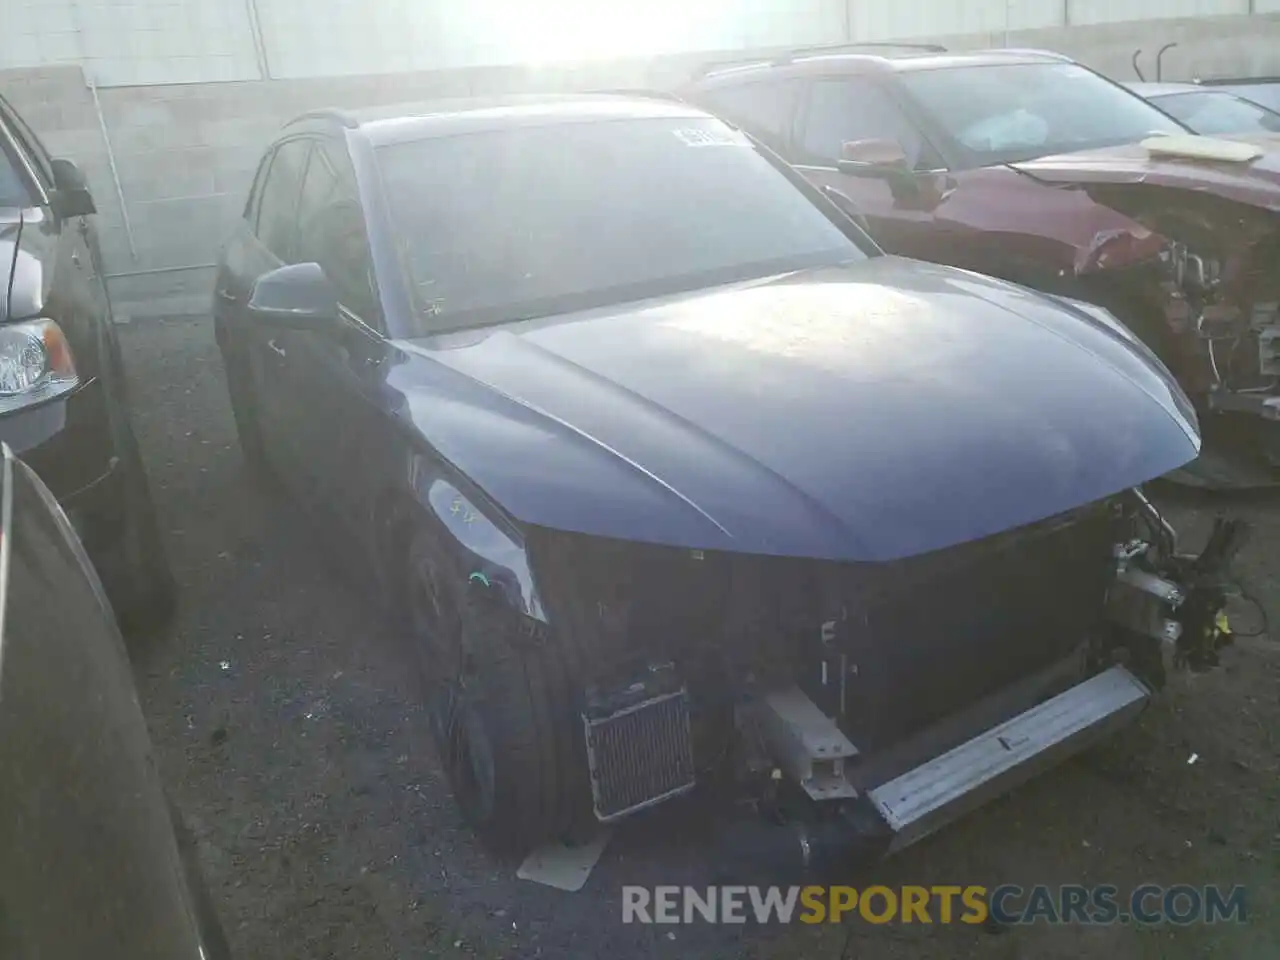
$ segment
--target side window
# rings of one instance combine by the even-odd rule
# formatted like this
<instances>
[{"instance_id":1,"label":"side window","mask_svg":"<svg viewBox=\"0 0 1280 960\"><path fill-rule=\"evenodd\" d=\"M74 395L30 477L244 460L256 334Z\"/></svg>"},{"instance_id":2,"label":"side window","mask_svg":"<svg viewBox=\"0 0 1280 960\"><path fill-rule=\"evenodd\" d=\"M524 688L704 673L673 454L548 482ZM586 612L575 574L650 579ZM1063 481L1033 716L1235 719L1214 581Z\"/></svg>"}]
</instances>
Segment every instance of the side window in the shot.
<instances>
[{"instance_id":1,"label":"side window","mask_svg":"<svg viewBox=\"0 0 1280 960\"><path fill-rule=\"evenodd\" d=\"M44 185L47 189L52 186L52 170L49 154L34 132L6 100L0 97L0 122L4 122L12 131L20 149L26 153L38 175L44 181Z\"/></svg>"},{"instance_id":2,"label":"side window","mask_svg":"<svg viewBox=\"0 0 1280 960\"><path fill-rule=\"evenodd\" d=\"M318 262L335 286L341 303L371 325L378 326L378 308L363 209L359 201L353 170L343 146L331 141L322 141L316 146L303 183L298 213L298 240L294 259L299 262Z\"/></svg>"},{"instance_id":3,"label":"side window","mask_svg":"<svg viewBox=\"0 0 1280 960\"><path fill-rule=\"evenodd\" d=\"M785 152L797 100L798 80L781 81L745 83L711 90L702 97L711 110L748 131L775 150Z\"/></svg>"},{"instance_id":4,"label":"side window","mask_svg":"<svg viewBox=\"0 0 1280 960\"><path fill-rule=\"evenodd\" d=\"M300 186L310 142L303 139L288 140L278 146L269 166L258 203L257 220L255 233L264 245L283 261L288 262L292 259L295 222Z\"/></svg>"},{"instance_id":5,"label":"side window","mask_svg":"<svg viewBox=\"0 0 1280 960\"><path fill-rule=\"evenodd\" d=\"M934 169L942 166L941 159L884 89L872 82L852 80L817 80L810 86L800 145L806 162L832 164L839 160L844 142L866 139L896 140L902 147L914 169Z\"/></svg>"},{"instance_id":6,"label":"side window","mask_svg":"<svg viewBox=\"0 0 1280 960\"><path fill-rule=\"evenodd\" d=\"M257 232L258 217L265 184L275 152L270 149L263 158L254 176L242 215L253 231Z\"/></svg>"},{"instance_id":7,"label":"side window","mask_svg":"<svg viewBox=\"0 0 1280 960\"><path fill-rule=\"evenodd\" d=\"M20 168L15 157L10 155L10 147L4 135L4 130L0 127L0 206L9 206L26 207L31 201L26 183L25 174L20 173Z\"/></svg>"}]
</instances>

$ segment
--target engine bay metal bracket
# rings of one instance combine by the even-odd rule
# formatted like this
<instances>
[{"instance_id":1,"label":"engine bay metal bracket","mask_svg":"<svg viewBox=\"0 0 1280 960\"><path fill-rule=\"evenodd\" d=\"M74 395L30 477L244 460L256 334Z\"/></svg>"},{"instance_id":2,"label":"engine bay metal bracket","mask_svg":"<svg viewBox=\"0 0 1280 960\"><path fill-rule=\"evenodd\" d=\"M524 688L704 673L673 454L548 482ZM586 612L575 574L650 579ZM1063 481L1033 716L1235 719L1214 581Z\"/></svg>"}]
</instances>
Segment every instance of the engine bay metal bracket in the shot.
<instances>
[{"instance_id":1,"label":"engine bay metal bracket","mask_svg":"<svg viewBox=\"0 0 1280 960\"><path fill-rule=\"evenodd\" d=\"M1210 391L1208 396L1210 408L1220 411L1253 414L1267 420L1280 421L1280 395L1260 393L1240 393L1219 388Z\"/></svg>"},{"instance_id":2,"label":"engine bay metal bracket","mask_svg":"<svg viewBox=\"0 0 1280 960\"><path fill-rule=\"evenodd\" d=\"M760 732L771 755L784 772L796 782L810 798L820 801L855 797L858 793L845 777L845 761L858 756L858 750L839 728L835 720L823 713L797 685L766 694L756 705Z\"/></svg>"}]
</instances>

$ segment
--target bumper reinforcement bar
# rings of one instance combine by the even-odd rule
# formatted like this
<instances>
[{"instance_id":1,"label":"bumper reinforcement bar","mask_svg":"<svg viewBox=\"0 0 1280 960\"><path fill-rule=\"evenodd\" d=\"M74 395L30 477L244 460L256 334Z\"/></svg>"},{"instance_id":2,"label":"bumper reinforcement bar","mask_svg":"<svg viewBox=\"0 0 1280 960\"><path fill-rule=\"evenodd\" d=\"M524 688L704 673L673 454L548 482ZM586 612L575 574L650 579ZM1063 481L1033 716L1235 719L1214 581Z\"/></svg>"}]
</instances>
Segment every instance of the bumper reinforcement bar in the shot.
<instances>
[{"instance_id":1,"label":"bumper reinforcement bar","mask_svg":"<svg viewBox=\"0 0 1280 960\"><path fill-rule=\"evenodd\" d=\"M888 852L902 849L1114 732L1141 711L1151 696L1149 689L1123 666L1115 666L869 791L869 800L894 833Z\"/></svg>"}]
</instances>

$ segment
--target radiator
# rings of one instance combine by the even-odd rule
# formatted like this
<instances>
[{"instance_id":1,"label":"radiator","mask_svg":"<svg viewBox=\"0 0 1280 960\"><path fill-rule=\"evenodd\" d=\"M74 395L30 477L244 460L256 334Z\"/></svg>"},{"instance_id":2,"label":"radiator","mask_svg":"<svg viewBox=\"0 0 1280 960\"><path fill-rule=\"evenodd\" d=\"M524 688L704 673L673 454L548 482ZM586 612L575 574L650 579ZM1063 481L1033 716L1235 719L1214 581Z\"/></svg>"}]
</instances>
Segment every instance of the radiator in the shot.
<instances>
[{"instance_id":1,"label":"radiator","mask_svg":"<svg viewBox=\"0 0 1280 960\"><path fill-rule=\"evenodd\" d=\"M595 816L602 822L612 821L686 792L695 786L695 777L687 691L681 689L649 698L606 714L584 714L583 718Z\"/></svg>"}]
</instances>

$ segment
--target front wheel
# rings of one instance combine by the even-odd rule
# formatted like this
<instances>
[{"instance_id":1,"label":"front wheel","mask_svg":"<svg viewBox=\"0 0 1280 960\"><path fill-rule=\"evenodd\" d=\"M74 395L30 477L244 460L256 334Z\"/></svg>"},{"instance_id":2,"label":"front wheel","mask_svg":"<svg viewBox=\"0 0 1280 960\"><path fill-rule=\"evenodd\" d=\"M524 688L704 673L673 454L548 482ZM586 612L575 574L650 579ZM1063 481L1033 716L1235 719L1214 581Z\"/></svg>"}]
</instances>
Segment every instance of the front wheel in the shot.
<instances>
[{"instance_id":1,"label":"front wheel","mask_svg":"<svg viewBox=\"0 0 1280 960\"><path fill-rule=\"evenodd\" d=\"M101 562L104 585L123 631L127 634L152 634L167 624L175 611L177 590L140 450L126 410L123 417L119 445L122 494L125 527L117 546Z\"/></svg>"},{"instance_id":2,"label":"front wheel","mask_svg":"<svg viewBox=\"0 0 1280 960\"><path fill-rule=\"evenodd\" d=\"M519 853L570 832L582 819L586 787L585 763L578 750L581 738L575 738L573 670L552 641L537 644L519 634L517 616L496 589L474 580L461 580L428 533L416 534L410 547L409 610L412 634L426 681L428 714L438 754L462 817L488 845L504 853Z\"/></svg>"}]
</instances>

